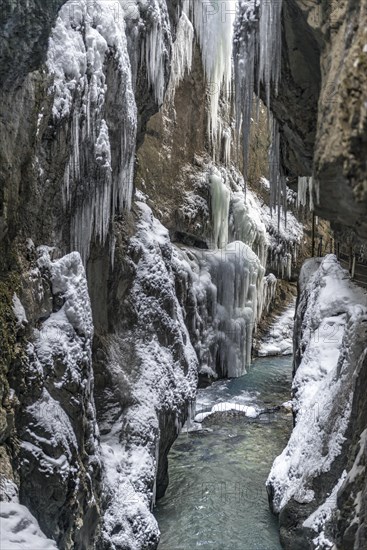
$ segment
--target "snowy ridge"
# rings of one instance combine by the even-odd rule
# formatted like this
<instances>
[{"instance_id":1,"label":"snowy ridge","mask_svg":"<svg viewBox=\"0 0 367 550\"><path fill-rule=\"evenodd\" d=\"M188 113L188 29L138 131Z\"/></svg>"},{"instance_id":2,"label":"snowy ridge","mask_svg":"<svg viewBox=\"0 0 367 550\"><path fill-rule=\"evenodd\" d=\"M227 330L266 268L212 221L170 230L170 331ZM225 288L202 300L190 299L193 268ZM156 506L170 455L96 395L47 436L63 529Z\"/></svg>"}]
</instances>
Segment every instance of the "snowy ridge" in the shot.
<instances>
[{"instance_id":1,"label":"snowy ridge","mask_svg":"<svg viewBox=\"0 0 367 550\"><path fill-rule=\"evenodd\" d=\"M298 312L305 311L302 321L299 346L304 352L293 382L294 399L293 408L296 413L296 424L286 448L274 462L267 484L272 495L273 509L278 513L292 497L299 502L308 503L313 501L314 495L312 480L324 472L328 472L335 459L341 451L350 417L351 409L353 370L364 358L366 352L360 333L367 318L367 296L363 291L351 283L347 272L341 268L334 255L324 257L318 269L314 260L307 261L302 270L300 280L302 291Z\"/></svg>"}]
</instances>

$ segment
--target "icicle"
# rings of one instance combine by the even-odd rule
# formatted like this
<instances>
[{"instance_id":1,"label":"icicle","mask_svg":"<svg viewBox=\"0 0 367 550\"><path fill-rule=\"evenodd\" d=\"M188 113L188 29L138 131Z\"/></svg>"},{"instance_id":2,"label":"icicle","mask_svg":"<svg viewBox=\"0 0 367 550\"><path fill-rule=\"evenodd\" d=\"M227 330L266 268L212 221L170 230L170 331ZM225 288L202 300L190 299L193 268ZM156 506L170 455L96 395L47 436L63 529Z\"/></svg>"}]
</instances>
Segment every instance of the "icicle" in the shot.
<instances>
[{"instance_id":1,"label":"icicle","mask_svg":"<svg viewBox=\"0 0 367 550\"><path fill-rule=\"evenodd\" d=\"M281 22L282 0L260 0L260 6L259 29L259 47L258 74L259 82L258 87L261 83L265 85L267 106L270 113L270 98L272 85L274 90L274 94L277 95L280 75L281 63Z\"/></svg>"},{"instance_id":2,"label":"icicle","mask_svg":"<svg viewBox=\"0 0 367 550\"><path fill-rule=\"evenodd\" d=\"M310 211L314 211L314 181L312 177L299 177L298 180L297 206L299 208L307 205L307 196L309 196L309 205Z\"/></svg>"},{"instance_id":3,"label":"icicle","mask_svg":"<svg viewBox=\"0 0 367 550\"><path fill-rule=\"evenodd\" d=\"M214 145L217 139L218 114L220 94L223 93L225 98L229 98L231 89L233 28L236 12L236 0L228 0L224 2L219 0L209 0L205 2L197 0L191 0L191 11L197 36L201 51L205 75L208 84L209 98L209 108L208 133Z\"/></svg>"},{"instance_id":4,"label":"icicle","mask_svg":"<svg viewBox=\"0 0 367 550\"><path fill-rule=\"evenodd\" d=\"M223 151L223 155L224 165L229 166L231 158L231 132L230 128L226 128L228 129L222 131Z\"/></svg>"},{"instance_id":5,"label":"icicle","mask_svg":"<svg viewBox=\"0 0 367 550\"><path fill-rule=\"evenodd\" d=\"M253 106L253 96L255 92L259 96L261 83L265 86L267 106L269 111L270 107L271 88L275 89L273 94L277 95L281 63L281 20L282 0L260 0L260 8L255 0L250 0L246 2L240 2L240 7L235 25L234 56L235 74L236 109L236 116L237 132L242 134L244 170L244 177L246 183L249 151L249 139ZM279 179L280 174L275 175L275 167L270 166L271 175L269 181L273 181L272 204L272 210L278 199L282 200L282 194L279 190L279 185L284 187L284 181ZM279 149L277 142L273 147L274 152ZM257 81L255 86L255 67L257 71Z\"/></svg>"},{"instance_id":6,"label":"icicle","mask_svg":"<svg viewBox=\"0 0 367 550\"><path fill-rule=\"evenodd\" d=\"M176 89L184 77L186 73L190 73L192 66L193 49L194 29L185 12L183 12L178 23L176 39L173 45L172 52L172 63L170 81L167 92L167 97L169 101L173 101Z\"/></svg>"},{"instance_id":7,"label":"icicle","mask_svg":"<svg viewBox=\"0 0 367 550\"><path fill-rule=\"evenodd\" d=\"M211 207L213 227L213 247L224 248L228 242L228 222L230 198L230 191L223 181L221 174L215 167L213 167L209 176L211 199Z\"/></svg>"},{"instance_id":8,"label":"icicle","mask_svg":"<svg viewBox=\"0 0 367 550\"><path fill-rule=\"evenodd\" d=\"M137 112L133 90L130 60L128 52L124 17L115 17L109 3L97 0L90 6L86 0L81 0L77 5L73 0L69 0L60 10L58 19L50 39L46 65L55 78L51 91L54 95L53 114L56 119L69 117L71 133L70 157L65 170L63 195L65 208L72 209L71 234L71 246L80 252L85 263L88 258L92 238L98 238L103 245L107 238L111 216L125 208L130 208L133 184L133 172L137 125ZM106 91L106 77L103 70L108 52L113 53L116 64L117 83L121 92L120 108L121 116L121 150L112 162L107 123L102 117ZM97 176L91 179L88 164L94 152ZM116 169L112 175L112 164Z\"/></svg>"}]
</instances>

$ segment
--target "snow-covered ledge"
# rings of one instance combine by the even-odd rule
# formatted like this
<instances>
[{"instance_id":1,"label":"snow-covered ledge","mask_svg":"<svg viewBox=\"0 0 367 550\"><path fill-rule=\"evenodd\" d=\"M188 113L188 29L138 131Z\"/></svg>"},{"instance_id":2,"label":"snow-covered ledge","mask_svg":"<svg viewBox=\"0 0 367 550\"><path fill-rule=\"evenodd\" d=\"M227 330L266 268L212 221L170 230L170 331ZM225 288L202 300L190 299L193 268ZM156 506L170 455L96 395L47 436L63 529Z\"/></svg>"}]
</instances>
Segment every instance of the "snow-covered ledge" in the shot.
<instances>
[{"instance_id":1,"label":"snow-covered ledge","mask_svg":"<svg viewBox=\"0 0 367 550\"><path fill-rule=\"evenodd\" d=\"M296 317L295 338L297 350L295 361L295 374L293 384L293 407L295 414L295 426L287 446L275 460L267 482L267 486L273 511L280 515L281 535L287 549L293 536L302 537L302 531L309 530L306 536L311 544L310 548L331 548L333 544L324 537L324 521L304 521L324 503L330 508L330 500L326 499L335 488L333 502L336 507L336 494L346 475L344 469L348 452L343 445L346 440L350 419L353 395L355 387L355 373L366 355L365 326L367 318L367 294L351 282L348 273L342 269L335 256L330 255L322 259L315 259L305 262L300 277L300 293Z\"/></svg>"}]
</instances>

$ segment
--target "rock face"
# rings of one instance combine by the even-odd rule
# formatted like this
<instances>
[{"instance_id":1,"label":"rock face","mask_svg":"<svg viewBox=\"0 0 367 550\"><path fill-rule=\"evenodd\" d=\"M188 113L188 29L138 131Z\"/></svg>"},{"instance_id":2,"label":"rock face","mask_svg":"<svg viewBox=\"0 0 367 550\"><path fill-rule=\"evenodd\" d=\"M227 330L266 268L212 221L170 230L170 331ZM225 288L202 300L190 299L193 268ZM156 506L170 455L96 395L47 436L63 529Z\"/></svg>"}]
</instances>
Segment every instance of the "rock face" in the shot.
<instances>
[{"instance_id":1,"label":"rock face","mask_svg":"<svg viewBox=\"0 0 367 550\"><path fill-rule=\"evenodd\" d=\"M365 1L324 2L317 4L303 0L291 0L283 3L283 25L282 72L278 97L272 98L272 107L281 127L283 161L290 175L314 175L319 187L319 198L316 202L316 212L321 216L331 220L336 228L338 223L352 228L360 238L365 239L367 235L366 214L366 169L365 158L367 127L366 95L367 91L365 63L367 59L366 46L366 31L367 5Z\"/></svg>"},{"instance_id":2,"label":"rock face","mask_svg":"<svg viewBox=\"0 0 367 550\"><path fill-rule=\"evenodd\" d=\"M330 220L337 239L342 243L347 241L364 249L367 235L366 164L365 158L367 129L366 39L367 3L350 1L313 3L302 0L292 0L283 3L282 67L278 95L272 94L271 107L281 127L282 161L290 175L313 175L318 184L315 193L315 210L317 214ZM308 470L307 451L302 442L296 443L298 425L302 425L303 411L297 413L295 430L288 447L290 455L297 446L303 455L300 459L301 470L298 483L295 465L292 475L296 487L305 489L306 494L292 495L282 501L276 483L288 486L278 461L274 466L274 477L269 478L270 495L275 511L279 513L283 545L287 548L328 548L335 544L335 548L362 548L366 547L364 496L366 492L365 467L365 404L361 396L365 388L365 320L349 319L350 324L347 333L354 347L340 355L333 384L342 384L338 398L342 404L339 411L332 404L328 407L327 420L321 430L324 441L322 454L325 461L330 450L331 435L338 429L331 426L342 419L344 411L348 410L348 424L344 428L343 442L338 455L323 475ZM314 323L307 324L314 298L311 281L324 267L314 264L306 264L301 274L295 333L295 398L301 400L297 392L310 391L310 380L302 380L302 371L309 360L309 343L306 331L315 329ZM316 365L310 374L312 380L318 376ZM307 499L307 491L311 491L315 497ZM350 363L346 372L343 364L346 360ZM358 302L364 305L364 298L361 294ZM323 392L329 391L325 384ZM347 337L343 346L348 344ZM350 390L350 402L347 394Z\"/></svg>"}]
</instances>

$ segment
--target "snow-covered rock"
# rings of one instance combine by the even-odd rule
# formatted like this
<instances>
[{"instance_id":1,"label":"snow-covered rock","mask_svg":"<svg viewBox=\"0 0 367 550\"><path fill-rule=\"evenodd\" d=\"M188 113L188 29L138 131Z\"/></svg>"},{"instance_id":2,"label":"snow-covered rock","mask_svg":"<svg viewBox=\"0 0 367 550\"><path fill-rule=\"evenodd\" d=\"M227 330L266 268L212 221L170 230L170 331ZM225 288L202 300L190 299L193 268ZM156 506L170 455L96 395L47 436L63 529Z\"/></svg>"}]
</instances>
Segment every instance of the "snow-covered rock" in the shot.
<instances>
[{"instance_id":1,"label":"snow-covered rock","mask_svg":"<svg viewBox=\"0 0 367 550\"><path fill-rule=\"evenodd\" d=\"M275 460L267 482L273 510L280 514L282 527L282 517L288 516L283 529L283 535L288 547L291 543L289 525L297 524L296 532L302 530L295 515L302 513L311 516L321 506L319 512L329 507L327 490L332 491L340 478L349 458L346 448L353 404L357 391L356 380L367 354L366 341L367 293L352 283L347 272L340 266L335 256L330 255L321 260L309 260L302 270L300 279L301 293L297 309L296 336L298 351L295 360L296 371L293 383L295 425L288 444L282 454ZM305 528L310 526L311 519L305 523Z\"/></svg>"},{"instance_id":2,"label":"snow-covered rock","mask_svg":"<svg viewBox=\"0 0 367 550\"><path fill-rule=\"evenodd\" d=\"M295 304L295 299L280 316L275 319L261 343L258 352L258 356L266 356L289 355L293 354L293 336L294 326Z\"/></svg>"}]
</instances>

